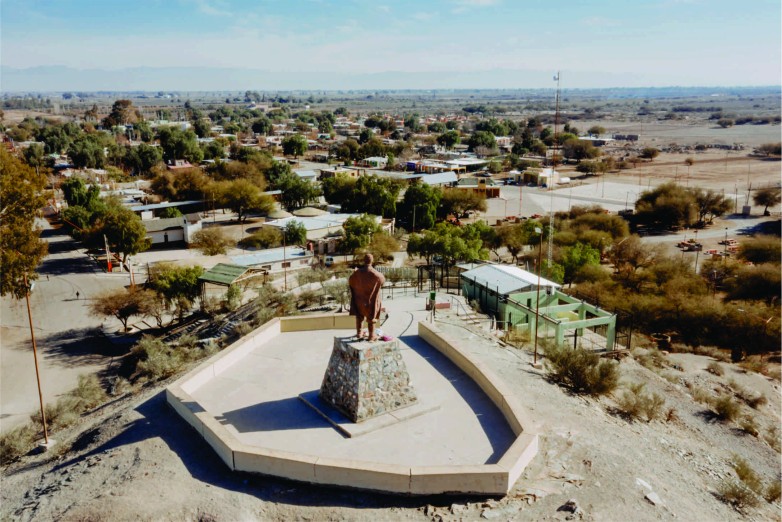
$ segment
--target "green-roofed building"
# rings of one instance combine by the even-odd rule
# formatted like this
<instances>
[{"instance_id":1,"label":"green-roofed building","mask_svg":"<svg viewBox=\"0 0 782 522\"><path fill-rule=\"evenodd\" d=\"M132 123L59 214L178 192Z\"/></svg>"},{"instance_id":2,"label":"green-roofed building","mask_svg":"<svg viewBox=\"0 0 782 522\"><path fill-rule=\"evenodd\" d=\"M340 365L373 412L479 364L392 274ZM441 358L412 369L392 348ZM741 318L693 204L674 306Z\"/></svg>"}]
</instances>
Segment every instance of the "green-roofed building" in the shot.
<instances>
[{"instance_id":1,"label":"green-roofed building","mask_svg":"<svg viewBox=\"0 0 782 522\"><path fill-rule=\"evenodd\" d=\"M231 264L223 263L219 263L199 277L202 298L217 297L222 297L229 286L243 283L254 278L262 278L263 282L268 272L262 269Z\"/></svg>"}]
</instances>

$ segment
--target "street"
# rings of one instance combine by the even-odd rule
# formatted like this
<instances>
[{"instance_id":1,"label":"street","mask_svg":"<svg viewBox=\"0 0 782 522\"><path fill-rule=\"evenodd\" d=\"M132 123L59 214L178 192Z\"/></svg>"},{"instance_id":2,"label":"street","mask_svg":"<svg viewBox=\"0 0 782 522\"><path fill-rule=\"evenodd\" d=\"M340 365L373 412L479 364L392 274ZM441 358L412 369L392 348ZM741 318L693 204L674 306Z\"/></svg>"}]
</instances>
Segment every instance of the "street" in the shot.
<instances>
[{"instance_id":1,"label":"street","mask_svg":"<svg viewBox=\"0 0 782 522\"><path fill-rule=\"evenodd\" d=\"M63 233L52 229L46 221L38 220L44 230L42 236L49 244L49 254L38 268L39 277L35 284L30 297L34 328L37 344L44 403L55 402L58 396L76 387L79 375L99 372L111 362L110 347L100 334L100 327L104 319L90 315L89 306L90 300L102 291L121 287L129 283L127 274L106 274L100 271L74 240ZM3 296L0 308L0 431L6 431L25 422L39 406L29 325L25 301Z\"/></svg>"}]
</instances>

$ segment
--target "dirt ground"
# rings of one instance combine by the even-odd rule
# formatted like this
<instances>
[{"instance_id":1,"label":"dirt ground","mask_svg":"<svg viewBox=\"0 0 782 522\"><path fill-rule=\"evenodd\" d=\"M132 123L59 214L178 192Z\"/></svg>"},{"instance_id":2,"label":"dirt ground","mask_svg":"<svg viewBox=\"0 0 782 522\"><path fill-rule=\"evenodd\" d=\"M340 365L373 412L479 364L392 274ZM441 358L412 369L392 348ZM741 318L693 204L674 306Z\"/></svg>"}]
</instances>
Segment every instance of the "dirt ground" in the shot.
<instances>
[{"instance_id":1,"label":"dirt ground","mask_svg":"<svg viewBox=\"0 0 782 522\"><path fill-rule=\"evenodd\" d=\"M539 452L509 495L503 498L444 497L408 498L320 487L228 471L215 454L165 403L162 385L145 389L141 395L122 399L99 409L70 431L56 434L64 448L48 454L27 457L3 470L0 519L24 521L71 520L228 520L573 520L779 520L780 504L760 500L758 506L739 511L719 500L717 490L723 479L736 479L730 463L735 453L750 462L765 484L780 478L780 454L762 438L780 423L780 388L777 382L726 363L721 378L705 371L711 358L688 354L664 355L661 368L651 371L629 356L620 363L623 382L645 382L647 390L664 396L667 420L629 421L617 413L615 398L595 399L572 395L547 380L542 370L533 369L530 351L500 346L489 334L463 322L452 313L439 313L441 327L465 340L466 346L522 398L541 437ZM754 417L761 433L758 438L742 433L735 424L719 422L706 407L692 399L693 388L713 394L728 392L731 380L765 395L769 402L755 410L742 405L743 414ZM572 499L579 509L574 515L562 507Z\"/></svg>"}]
</instances>

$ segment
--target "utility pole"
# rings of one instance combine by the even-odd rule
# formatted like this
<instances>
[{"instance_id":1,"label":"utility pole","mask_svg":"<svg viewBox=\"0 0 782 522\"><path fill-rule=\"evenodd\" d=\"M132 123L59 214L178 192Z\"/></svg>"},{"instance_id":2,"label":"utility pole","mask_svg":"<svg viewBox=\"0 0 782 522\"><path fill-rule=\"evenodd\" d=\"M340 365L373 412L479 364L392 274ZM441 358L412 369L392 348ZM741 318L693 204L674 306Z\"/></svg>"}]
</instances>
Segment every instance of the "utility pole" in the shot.
<instances>
[{"instance_id":1,"label":"utility pole","mask_svg":"<svg viewBox=\"0 0 782 522\"><path fill-rule=\"evenodd\" d=\"M30 304L30 294L31 288L25 273L24 278L24 284L27 290L25 295L30 331L32 343L37 384L44 435L44 448L49 446L48 430L44 407L37 354L37 349Z\"/></svg>"},{"instance_id":2,"label":"utility pole","mask_svg":"<svg viewBox=\"0 0 782 522\"><path fill-rule=\"evenodd\" d=\"M537 292L535 312L534 347L533 366L537 366L537 356L538 336L539 318L540 296L541 275L542 269L542 243L543 237L541 228L536 227L534 231L540 235L538 263L538 271Z\"/></svg>"}]
</instances>

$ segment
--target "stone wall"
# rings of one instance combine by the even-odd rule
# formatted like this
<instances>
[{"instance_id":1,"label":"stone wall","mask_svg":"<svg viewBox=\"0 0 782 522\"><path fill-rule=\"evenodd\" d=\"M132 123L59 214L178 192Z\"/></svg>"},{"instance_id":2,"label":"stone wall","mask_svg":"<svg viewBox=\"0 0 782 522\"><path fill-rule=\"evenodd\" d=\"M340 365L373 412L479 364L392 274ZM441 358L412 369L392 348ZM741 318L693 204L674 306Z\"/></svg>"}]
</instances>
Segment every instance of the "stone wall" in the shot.
<instances>
[{"instance_id":1,"label":"stone wall","mask_svg":"<svg viewBox=\"0 0 782 522\"><path fill-rule=\"evenodd\" d=\"M333 349L320 391L321 398L341 412L354 422L360 422L416 403L417 399L396 339L389 341L363 341L352 338L335 338Z\"/></svg>"}]
</instances>

